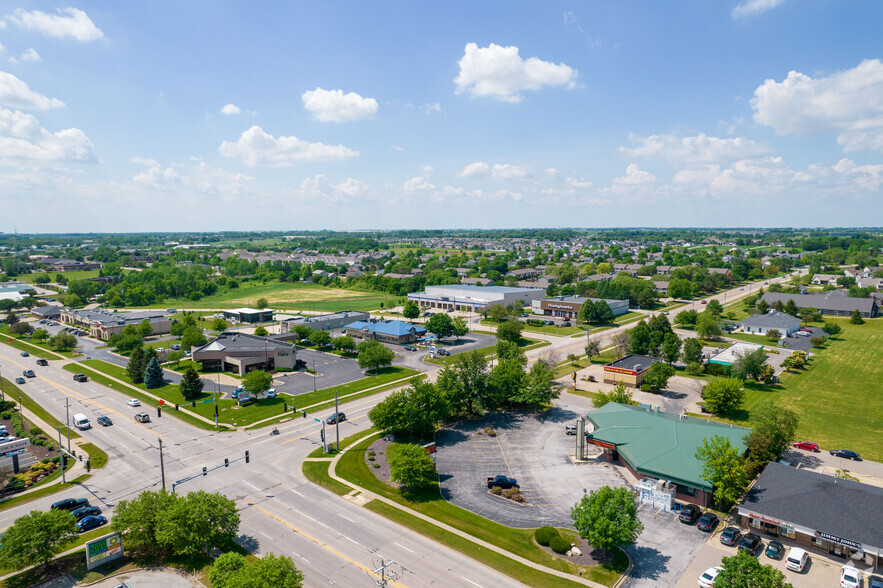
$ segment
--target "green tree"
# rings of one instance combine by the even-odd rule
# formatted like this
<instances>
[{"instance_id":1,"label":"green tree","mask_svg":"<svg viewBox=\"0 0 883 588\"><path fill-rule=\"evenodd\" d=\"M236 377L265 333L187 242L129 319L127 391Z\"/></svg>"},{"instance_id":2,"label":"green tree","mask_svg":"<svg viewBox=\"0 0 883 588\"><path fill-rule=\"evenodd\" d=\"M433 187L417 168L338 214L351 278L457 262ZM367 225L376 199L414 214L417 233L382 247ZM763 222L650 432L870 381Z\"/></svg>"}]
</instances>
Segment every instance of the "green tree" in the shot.
<instances>
[{"instance_id":1,"label":"green tree","mask_svg":"<svg viewBox=\"0 0 883 588\"><path fill-rule=\"evenodd\" d=\"M501 360L490 370L489 381L490 385L494 392L494 406L500 406L507 403L516 404L516 398L523 398L526 387L526 375L522 363L516 359Z\"/></svg>"},{"instance_id":2,"label":"green tree","mask_svg":"<svg viewBox=\"0 0 883 588\"><path fill-rule=\"evenodd\" d=\"M333 343L336 350L343 351L351 351L355 349L356 345L355 340L351 336L347 335L343 335L333 339L332 343Z\"/></svg>"},{"instance_id":3,"label":"green tree","mask_svg":"<svg viewBox=\"0 0 883 588\"><path fill-rule=\"evenodd\" d=\"M766 365L767 356L763 349L758 349L752 352L739 356L733 365L732 374L743 379L752 378L760 382L763 371L763 366Z\"/></svg>"},{"instance_id":4,"label":"green tree","mask_svg":"<svg viewBox=\"0 0 883 588\"><path fill-rule=\"evenodd\" d=\"M49 336L49 332L45 329L36 329L32 335L32 339L37 342L44 342Z\"/></svg>"},{"instance_id":5,"label":"green tree","mask_svg":"<svg viewBox=\"0 0 883 588\"><path fill-rule=\"evenodd\" d=\"M721 506L731 504L737 501L744 491L750 481L745 462L740 454L740 450L732 446L728 438L721 436L715 436L711 438L703 439L703 443L695 452L696 459L702 462L702 470L701 477L713 486L715 498Z\"/></svg>"},{"instance_id":6,"label":"green tree","mask_svg":"<svg viewBox=\"0 0 883 588\"><path fill-rule=\"evenodd\" d=\"M59 510L33 511L16 519L11 526L5 530L0 548L0 566L7 570L18 570L34 564L45 565L63 549L77 534L75 517L67 511Z\"/></svg>"},{"instance_id":7,"label":"green tree","mask_svg":"<svg viewBox=\"0 0 883 588\"><path fill-rule=\"evenodd\" d=\"M469 330L466 320L462 317L455 317L452 322L452 335L458 340L467 334Z\"/></svg>"},{"instance_id":8,"label":"green tree","mask_svg":"<svg viewBox=\"0 0 883 588\"><path fill-rule=\"evenodd\" d=\"M655 392L664 389L667 385L669 380L675 373L675 368L668 364L661 362L656 362L649 368L644 377L644 382L650 386L651 391Z\"/></svg>"},{"instance_id":9,"label":"green tree","mask_svg":"<svg viewBox=\"0 0 883 588\"><path fill-rule=\"evenodd\" d=\"M631 339L630 337L629 349L631 353L641 355L647 355L649 352L651 344L650 335L650 329L642 319L637 325L630 330Z\"/></svg>"},{"instance_id":10,"label":"green tree","mask_svg":"<svg viewBox=\"0 0 883 588\"><path fill-rule=\"evenodd\" d=\"M713 339L719 337L722 333L720 325L716 317L711 312L703 312L698 317L696 325L696 331L700 338L707 339Z\"/></svg>"},{"instance_id":11,"label":"green tree","mask_svg":"<svg viewBox=\"0 0 883 588\"><path fill-rule=\"evenodd\" d=\"M662 347L662 357L670 364L674 363L679 358L682 344L681 340L676 333L671 332L664 335Z\"/></svg>"},{"instance_id":12,"label":"green tree","mask_svg":"<svg viewBox=\"0 0 883 588\"><path fill-rule=\"evenodd\" d=\"M688 338L684 340L683 345L682 358L686 364L694 363L701 363L703 358L702 353L702 342L697 338Z\"/></svg>"},{"instance_id":13,"label":"green tree","mask_svg":"<svg viewBox=\"0 0 883 588\"><path fill-rule=\"evenodd\" d=\"M185 400L195 400L199 398L203 390L204 382L200 377L196 369L191 365L185 369L180 385L180 391Z\"/></svg>"},{"instance_id":14,"label":"green tree","mask_svg":"<svg viewBox=\"0 0 883 588\"><path fill-rule=\"evenodd\" d=\"M723 312L723 307L719 301L715 299L710 299L706 306L707 310L713 314L713 315L718 316Z\"/></svg>"},{"instance_id":15,"label":"green tree","mask_svg":"<svg viewBox=\"0 0 883 588\"><path fill-rule=\"evenodd\" d=\"M521 340L522 332L524 325L520 321L511 320L497 326L496 335L497 339L518 344Z\"/></svg>"},{"instance_id":16,"label":"green tree","mask_svg":"<svg viewBox=\"0 0 883 588\"><path fill-rule=\"evenodd\" d=\"M615 317L611 308L605 301L601 300L596 302L595 306L597 315L596 316L596 324L604 324L613 323Z\"/></svg>"},{"instance_id":17,"label":"green tree","mask_svg":"<svg viewBox=\"0 0 883 588\"><path fill-rule=\"evenodd\" d=\"M525 387L521 393L511 397L511 403L533 408L539 408L546 405L559 395L559 387L555 381L554 372L545 361L539 360L532 365L527 375Z\"/></svg>"},{"instance_id":18,"label":"green tree","mask_svg":"<svg viewBox=\"0 0 883 588\"><path fill-rule=\"evenodd\" d=\"M425 449L417 445L405 444L399 444L393 452L387 451L388 460L390 467L390 477L393 481L398 482L410 489L417 489L429 486L437 481L437 475L432 458Z\"/></svg>"},{"instance_id":19,"label":"green tree","mask_svg":"<svg viewBox=\"0 0 883 588\"><path fill-rule=\"evenodd\" d=\"M331 337L329 332L324 330L314 330L311 336L311 341L315 344L321 346L331 343Z\"/></svg>"},{"instance_id":20,"label":"green tree","mask_svg":"<svg viewBox=\"0 0 883 588\"><path fill-rule=\"evenodd\" d=\"M674 320L675 324L680 325L684 327L693 327L696 323L698 319L699 314L694 310L684 310L677 315Z\"/></svg>"},{"instance_id":21,"label":"green tree","mask_svg":"<svg viewBox=\"0 0 883 588\"><path fill-rule=\"evenodd\" d=\"M796 317L800 316L800 312L793 298L789 298L785 304L783 308L783 312L789 315Z\"/></svg>"},{"instance_id":22,"label":"green tree","mask_svg":"<svg viewBox=\"0 0 883 588\"><path fill-rule=\"evenodd\" d=\"M213 322L212 328L216 331L221 332L225 330L229 327L229 323L222 318L216 318Z\"/></svg>"},{"instance_id":23,"label":"green tree","mask_svg":"<svg viewBox=\"0 0 883 588\"><path fill-rule=\"evenodd\" d=\"M112 530L122 532L127 550L144 554L159 554L164 552L164 548L157 544L156 536L160 522L160 514L166 511L178 497L163 490L157 491L144 491L132 500L121 500L116 506L111 524Z\"/></svg>"},{"instance_id":24,"label":"green tree","mask_svg":"<svg viewBox=\"0 0 883 588\"><path fill-rule=\"evenodd\" d=\"M788 368L795 369L800 369L804 367L806 362L807 357L806 352L799 350L795 351L787 358L788 362Z\"/></svg>"},{"instance_id":25,"label":"green tree","mask_svg":"<svg viewBox=\"0 0 883 588\"><path fill-rule=\"evenodd\" d=\"M17 322L10 327L10 333L19 337L20 338L25 334L29 332L32 328L30 324L26 322L21 321Z\"/></svg>"},{"instance_id":26,"label":"green tree","mask_svg":"<svg viewBox=\"0 0 883 588\"><path fill-rule=\"evenodd\" d=\"M144 368L144 348L140 345L133 349L130 355L126 370L131 382L137 384L143 382Z\"/></svg>"},{"instance_id":27,"label":"green tree","mask_svg":"<svg viewBox=\"0 0 883 588\"><path fill-rule=\"evenodd\" d=\"M859 310L855 309L850 319L850 323L854 325L861 325L865 322Z\"/></svg>"},{"instance_id":28,"label":"green tree","mask_svg":"<svg viewBox=\"0 0 883 588\"><path fill-rule=\"evenodd\" d=\"M799 417L796 412L778 405L771 400L767 399L760 401L752 407L750 415L750 422L752 430L766 436L770 441L769 448L776 459L780 459L791 446L796 437L796 431L799 424Z\"/></svg>"},{"instance_id":29,"label":"green tree","mask_svg":"<svg viewBox=\"0 0 883 588\"><path fill-rule=\"evenodd\" d=\"M295 566L293 561L288 556L277 556L271 552L251 562L248 562L234 573L227 583L222 585L212 584L214 588L301 588L303 584L303 574Z\"/></svg>"},{"instance_id":30,"label":"green tree","mask_svg":"<svg viewBox=\"0 0 883 588\"><path fill-rule=\"evenodd\" d=\"M714 586L718 586L730 588L794 588L791 584L785 581L785 576L782 572L767 564L761 564L757 557L743 551L739 551L733 556L722 558L722 568L714 581Z\"/></svg>"},{"instance_id":31,"label":"green tree","mask_svg":"<svg viewBox=\"0 0 883 588\"><path fill-rule=\"evenodd\" d=\"M584 323L597 323L599 314L595 302L591 299L586 299L581 306L577 314L577 319Z\"/></svg>"},{"instance_id":32,"label":"green tree","mask_svg":"<svg viewBox=\"0 0 883 588\"><path fill-rule=\"evenodd\" d=\"M588 359L591 361L592 357L600 355L600 341L597 339L589 339L586 344L585 349L585 353Z\"/></svg>"},{"instance_id":33,"label":"green tree","mask_svg":"<svg viewBox=\"0 0 883 588\"><path fill-rule=\"evenodd\" d=\"M360 343L357 347L358 354L357 361L360 367L375 372L381 368L390 365L395 356L393 351L377 341L372 340L368 340Z\"/></svg>"},{"instance_id":34,"label":"green tree","mask_svg":"<svg viewBox=\"0 0 883 588\"><path fill-rule=\"evenodd\" d=\"M495 304L490 307L486 309L487 315L490 318L495 321L501 322L506 320L510 314L504 305L500 304Z\"/></svg>"},{"instance_id":35,"label":"green tree","mask_svg":"<svg viewBox=\"0 0 883 588\"><path fill-rule=\"evenodd\" d=\"M722 415L728 414L740 407L744 397L743 383L741 379L729 377L712 377L701 393L705 405L708 410L715 414Z\"/></svg>"},{"instance_id":36,"label":"green tree","mask_svg":"<svg viewBox=\"0 0 883 588\"><path fill-rule=\"evenodd\" d=\"M20 322L20 319L16 313L12 312L8 312L6 319L7 326L13 326ZM13 300L8 300L9 304L10 304L9 308L12 308Z\"/></svg>"},{"instance_id":37,"label":"green tree","mask_svg":"<svg viewBox=\"0 0 883 588\"><path fill-rule=\"evenodd\" d=\"M147 388L150 389L161 387L164 385L163 375L163 371L160 366L157 358L153 356L146 365L144 372L144 383Z\"/></svg>"},{"instance_id":38,"label":"green tree","mask_svg":"<svg viewBox=\"0 0 883 588\"><path fill-rule=\"evenodd\" d=\"M55 349L60 350L69 351L77 346L77 340L75 336L69 333L61 331L51 338L49 339L48 344Z\"/></svg>"},{"instance_id":39,"label":"green tree","mask_svg":"<svg viewBox=\"0 0 883 588\"><path fill-rule=\"evenodd\" d=\"M495 392L491 387L489 381L488 363L486 358L478 349L458 354L447 367L440 372L436 384L448 400L452 414L464 416L479 414L486 410L496 408L494 403L496 399Z\"/></svg>"},{"instance_id":40,"label":"green tree","mask_svg":"<svg viewBox=\"0 0 883 588\"><path fill-rule=\"evenodd\" d=\"M252 396L257 396L267 391L272 385L272 375L266 371L260 370L252 370L246 374L242 381L242 384L245 390Z\"/></svg>"},{"instance_id":41,"label":"green tree","mask_svg":"<svg viewBox=\"0 0 883 588\"><path fill-rule=\"evenodd\" d=\"M155 534L156 542L177 556L192 557L206 553L209 549L227 546L236 538L240 521L238 510L234 501L219 493L208 493L204 491L195 491L173 500L169 506L159 514Z\"/></svg>"},{"instance_id":42,"label":"green tree","mask_svg":"<svg viewBox=\"0 0 883 588\"><path fill-rule=\"evenodd\" d=\"M610 550L615 547L633 545L644 528L637 515L637 503L635 494L627 488L603 486L587 495L584 495L571 511L571 518L577 531L593 548Z\"/></svg>"},{"instance_id":43,"label":"green tree","mask_svg":"<svg viewBox=\"0 0 883 588\"><path fill-rule=\"evenodd\" d=\"M261 297L256 300L256 304L257 308L262 310L268 307L268 302L266 298L262 297Z\"/></svg>"},{"instance_id":44,"label":"green tree","mask_svg":"<svg viewBox=\"0 0 883 588\"><path fill-rule=\"evenodd\" d=\"M436 335L439 339L443 339L452 335L454 331L453 321L447 313L437 313L432 315L425 325L425 328L430 332Z\"/></svg>"},{"instance_id":45,"label":"green tree","mask_svg":"<svg viewBox=\"0 0 883 588\"><path fill-rule=\"evenodd\" d=\"M148 319L144 319L144 320L140 322L137 328L139 335L143 338L150 336L153 332L153 328Z\"/></svg>"},{"instance_id":46,"label":"green tree","mask_svg":"<svg viewBox=\"0 0 883 588\"><path fill-rule=\"evenodd\" d=\"M232 580L237 571L246 566L247 562L244 556L235 552L227 552L217 557L212 565L209 574L210 581L213 588L234 588L238 585L232 583Z\"/></svg>"},{"instance_id":47,"label":"green tree","mask_svg":"<svg viewBox=\"0 0 883 588\"><path fill-rule=\"evenodd\" d=\"M525 353L517 344L510 341L498 339L495 347L496 351L497 359L501 361L513 360L523 366L527 364L527 359Z\"/></svg>"},{"instance_id":48,"label":"green tree","mask_svg":"<svg viewBox=\"0 0 883 588\"><path fill-rule=\"evenodd\" d=\"M447 400L434 384L416 378L411 380L409 387L392 393L373 407L368 416L374 426L380 431L399 433L419 433L421 437L433 434L439 423L449 416L449 408Z\"/></svg>"},{"instance_id":49,"label":"green tree","mask_svg":"<svg viewBox=\"0 0 883 588\"><path fill-rule=\"evenodd\" d=\"M834 337L842 332L842 328L839 324L832 322L825 322L823 328L823 329L830 337Z\"/></svg>"},{"instance_id":50,"label":"green tree","mask_svg":"<svg viewBox=\"0 0 883 588\"><path fill-rule=\"evenodd\" d=\"M259 325L259 326L255 328L254 333L255 336L265 337L269 335L269 333L265 327L261 325Z\"/></svg>"},{"instance_id":51,"label":"green tree","mask_svg":"<svg viewBox=\"0 0 883 588\"><path fill-rule=\"evenodd\" d=\"M632 398L632 390L626 387L622 382L618 382L614 388L609 392L599 391L592 401L593 407L597 409L611 402L623 404L638 404Z\"/></svg>"},{"instance_id":52,"label":"green tree","mask_svg":"<svg viewBox=\"0 0 883 588\"><path fill-rule=\"evenodd\" d=\"M777 342L783 337L780 331L776 329L769 329L766 333L766 337L772 342Z\"/></svg>"},{"instance_id":53,"label":"green tree","mask_svg":"<svg viewBox=\"0 0 883 588\"><path fill-rule=\"evenodd\" d=\"M179 367L180 360L184 358L186 355L183 351L179 350L175 350L170 352L166 357L166 361L170 362L174 362L176 364L176 368Z\"/></svg>"},{"instance_id":54,"label":"green tree","mask_svg":"<svg viewBox=\"0 0 883 588\"><path fill-rule=\"evenodd\" d=\"M201 329L197 327L188 327L183 331L181 346L185 349L189 350L195 347L199 347L206 344L207 340Z\"/></svg>"},{"instance_id":55,"label":"green tree","mask_svg":"<svg viewBox=\"0 0 883 588\"><path fill-rule=\"evenodd\" d=\"M757 309L759 314L766 314L769 310L770 309L769 304L765 301L767 300L760 299L758 303L757 304Z\"/></svg>"},{"instance_id":56,"label":"green tree","mask_svg":"<svg viewBox=\"0 0 883 588\"><path fill-rule=\"evenodd\" d=\"M412 320L420 316L420 311L419 307L415 301L409 300L404 303L403 310L403 316L408 319Z\"/></svg>"}]
</instances>

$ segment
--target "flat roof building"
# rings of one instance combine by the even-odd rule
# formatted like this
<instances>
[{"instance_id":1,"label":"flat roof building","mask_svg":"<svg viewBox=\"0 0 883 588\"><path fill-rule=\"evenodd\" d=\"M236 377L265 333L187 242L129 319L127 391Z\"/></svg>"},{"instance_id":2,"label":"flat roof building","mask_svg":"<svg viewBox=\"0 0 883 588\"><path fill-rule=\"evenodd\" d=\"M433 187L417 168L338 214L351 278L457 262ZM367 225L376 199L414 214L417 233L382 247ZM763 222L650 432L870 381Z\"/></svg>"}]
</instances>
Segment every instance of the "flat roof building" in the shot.
<instances>
[{"instance_id":1,"label":"flat roof building","mask_svg":"<svg viewBox=\"0 0 883 588\"><path fill-rule=\"evenodd\" d=\"M629 300L616 300L592 298L588 298L576 296L555 296L533 301L532 306L534 314L540 314L548 316L555 316L570 319L575 319L582 305L588 300L595 302L605 302L610 308L614 316L618 316L627 313L629 309Z\"/></svg>"},{"instance_id":2,"label":"flat roof building","mask_svg":"<svg viewBox=\"0 0 883 588\"><path fill-rule=\"evenodd\" d=\"M408 298L423 308L451 309L478 312L495 304L507 305L513 302L517 302L525 306L545 296L545 290L541 288L525 288L498 286L474 286L462 285L453 285L427 286L424 291L408 294Z\"/></svg>"},{"instance_id":3,"label":"flat roof building","mask_svg":"<svg viewBox=\"0 0 883 588\"><path fill-rule=\"evenodd\" d=\"M367 321L370 317L370 313L359 311L343 311L335 313L311 316L301 316L283 319L280 323L282 332L290 332L293 326L304 325L314 330L324 330L329 331L335 329L341 329L348 324L358 321Z\"/></svg>"},{"instance_id":4,"label":"flat roof building","mask_svg":"<svg viewBox=\"0 0 883 588\"><path fill-rule=\"evenodd\" d=\"M192 359L202 364L203 371L227 371L243 376L250 371L258 369L269 371L280 369L292 370L295 366L296 358L296 347L293 341L285 340L272 336L264 337L234 332L224 332L205 345L192 348Z\"/></svg>"},{"instance_id":5,"label":"flat roof building","mask_svg":"<svg viewBox=\"0 0 883 588\"><path fill-rule=\"evenodd\" d=\"M128 324L137 326L144 321L148 321L152 329L151 335L162 335L169 334L173 320L162 310L123 312L112 312L101 309L77 310L62 308L59 317L62 322L78 326L89 330L90 336L102 340L107 340L112 336L122 332Z\"/></svg>"},{"instance_id":6,"label":"flat roof building","mask_svg":"<svg viewBox=\"0 0 883 588\"><path fill-rule=\"evenodd\" d=\"M401 344L407 344L415 342L428 331L420 325L415 325L401 321L381 321L373 319L366 321L357 321L344 326L344 332L355 339L370 340L376 340L384 343Z\"/></svg>"},{"instance_id":7,"label":"flat roof building","mask_svg":"<svg viewBox=\"0 0 883 588\"><path fill-rule=\"evenodd\" d=\"M653 363L661 362L663 360L655 357L632 354L624 357L604 366L604 382L610 384L615 384L621 381L626 387L639 388L643 382L644 376Z\"/></svg>"},{"instance_id":8,"label":"flat roof building","mask_svg":"<svg viewBox=\"0 0 883 588\"><path fill-rule=\"evenodd\" d=\"M244 323L253 324L273 321L273 315L274 311L271 309L265 309L261 310L246 308L238 308L240 309L226 310L222 311L225 319L240 323Z\"/></svg>"},{"instance_id":9,"label":"flat roof building","mask_svg":"<svg viewBox=\"0 0 883 588\"><path fill-rule=\"evenodd\" d=\"M777 303L787 304L788 300L792 298L798 308L815 308L823 315L844 316L850 316L857 309L863 318L873 318L879 315L879 309L874 298L860 298L850 297L845 290L834 290L823 294L790 294L766 292L762 298L770 307Z\"/></svg>"},{"instance_id":10,"label":"flat roof building","mask_svg":"<svg viewBox=\"0 0 883 588\"><path fill-rule=\"evenodd\" d=\"M721 352L711 357L707 362L710 363L731 366L735 364L739 359L753 353L759 349L764 349L763 345L744 342L740 342L734 344Z\"/></svg>"}]
</instances>

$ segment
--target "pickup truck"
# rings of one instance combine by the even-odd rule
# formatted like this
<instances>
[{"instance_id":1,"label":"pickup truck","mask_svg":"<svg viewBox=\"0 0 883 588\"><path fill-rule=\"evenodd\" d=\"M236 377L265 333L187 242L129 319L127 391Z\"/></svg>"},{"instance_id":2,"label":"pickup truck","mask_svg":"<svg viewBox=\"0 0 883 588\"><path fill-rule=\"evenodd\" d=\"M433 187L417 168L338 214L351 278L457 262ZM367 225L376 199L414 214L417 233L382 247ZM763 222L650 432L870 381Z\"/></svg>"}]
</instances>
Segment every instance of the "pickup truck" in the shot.
<instances>
[{"instance_id":1,"label":"pickup truck","mask_svg":"<svg viewBox=\"0 0 883 588\"><path fill-rule=\"evenodd\" d=\"M503 475L499 475L492 477L488 477L486 484L488 489L495 487L499 487L502 489L509 489L514 487L518 485L516 479Z\"/></svg>"}]
</instances>

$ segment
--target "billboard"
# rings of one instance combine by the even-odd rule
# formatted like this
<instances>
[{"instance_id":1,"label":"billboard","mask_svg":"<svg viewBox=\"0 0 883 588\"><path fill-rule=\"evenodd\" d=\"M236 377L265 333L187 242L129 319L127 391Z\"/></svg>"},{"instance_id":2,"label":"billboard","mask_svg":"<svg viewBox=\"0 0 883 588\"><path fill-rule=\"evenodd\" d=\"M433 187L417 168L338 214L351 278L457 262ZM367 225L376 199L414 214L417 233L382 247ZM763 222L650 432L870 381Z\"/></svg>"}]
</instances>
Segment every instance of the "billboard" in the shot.
<instances>
[{"instance_id":1,"label":"billboard","mask_svg":"<svg viewBox=\"0 0 883 588\"><path fill-rule=\"evenodd\" d=\"M120 533L112 533L103 537L86 543L87 568L89 570L124 556L122 540Z\"/></svg>"}]
</instances>

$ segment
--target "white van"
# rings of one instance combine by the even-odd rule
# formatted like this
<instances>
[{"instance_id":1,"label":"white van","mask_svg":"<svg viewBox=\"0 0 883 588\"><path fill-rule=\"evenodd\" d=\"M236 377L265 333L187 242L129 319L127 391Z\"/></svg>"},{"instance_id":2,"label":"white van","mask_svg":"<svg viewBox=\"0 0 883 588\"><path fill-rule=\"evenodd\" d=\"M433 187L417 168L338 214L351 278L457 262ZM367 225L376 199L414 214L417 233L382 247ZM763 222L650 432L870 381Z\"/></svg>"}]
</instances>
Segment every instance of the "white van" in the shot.
<instances>
[{"instance_id":1,"label":"white van","mask_svg":"<svg viewBox=\"0 0 883 588\"><path fill-rule=\"evenodd\" d=\"M808 558L807 552L803 549L796 547L792 547L789 551L786 560L786 566L789 570L801 573L806 565Z\"/></svg>"},{"instance_id":2,"label":"white van","mask_svg":"<svg viewBox=\"0 0 883 588\"><path fill-rule=\"evenodd\" d=\"M91 428L91 425L87 416L81 413L73 415L73 422L75 427L81 430L86 430Z\"/></svg>"}]
</instances>

